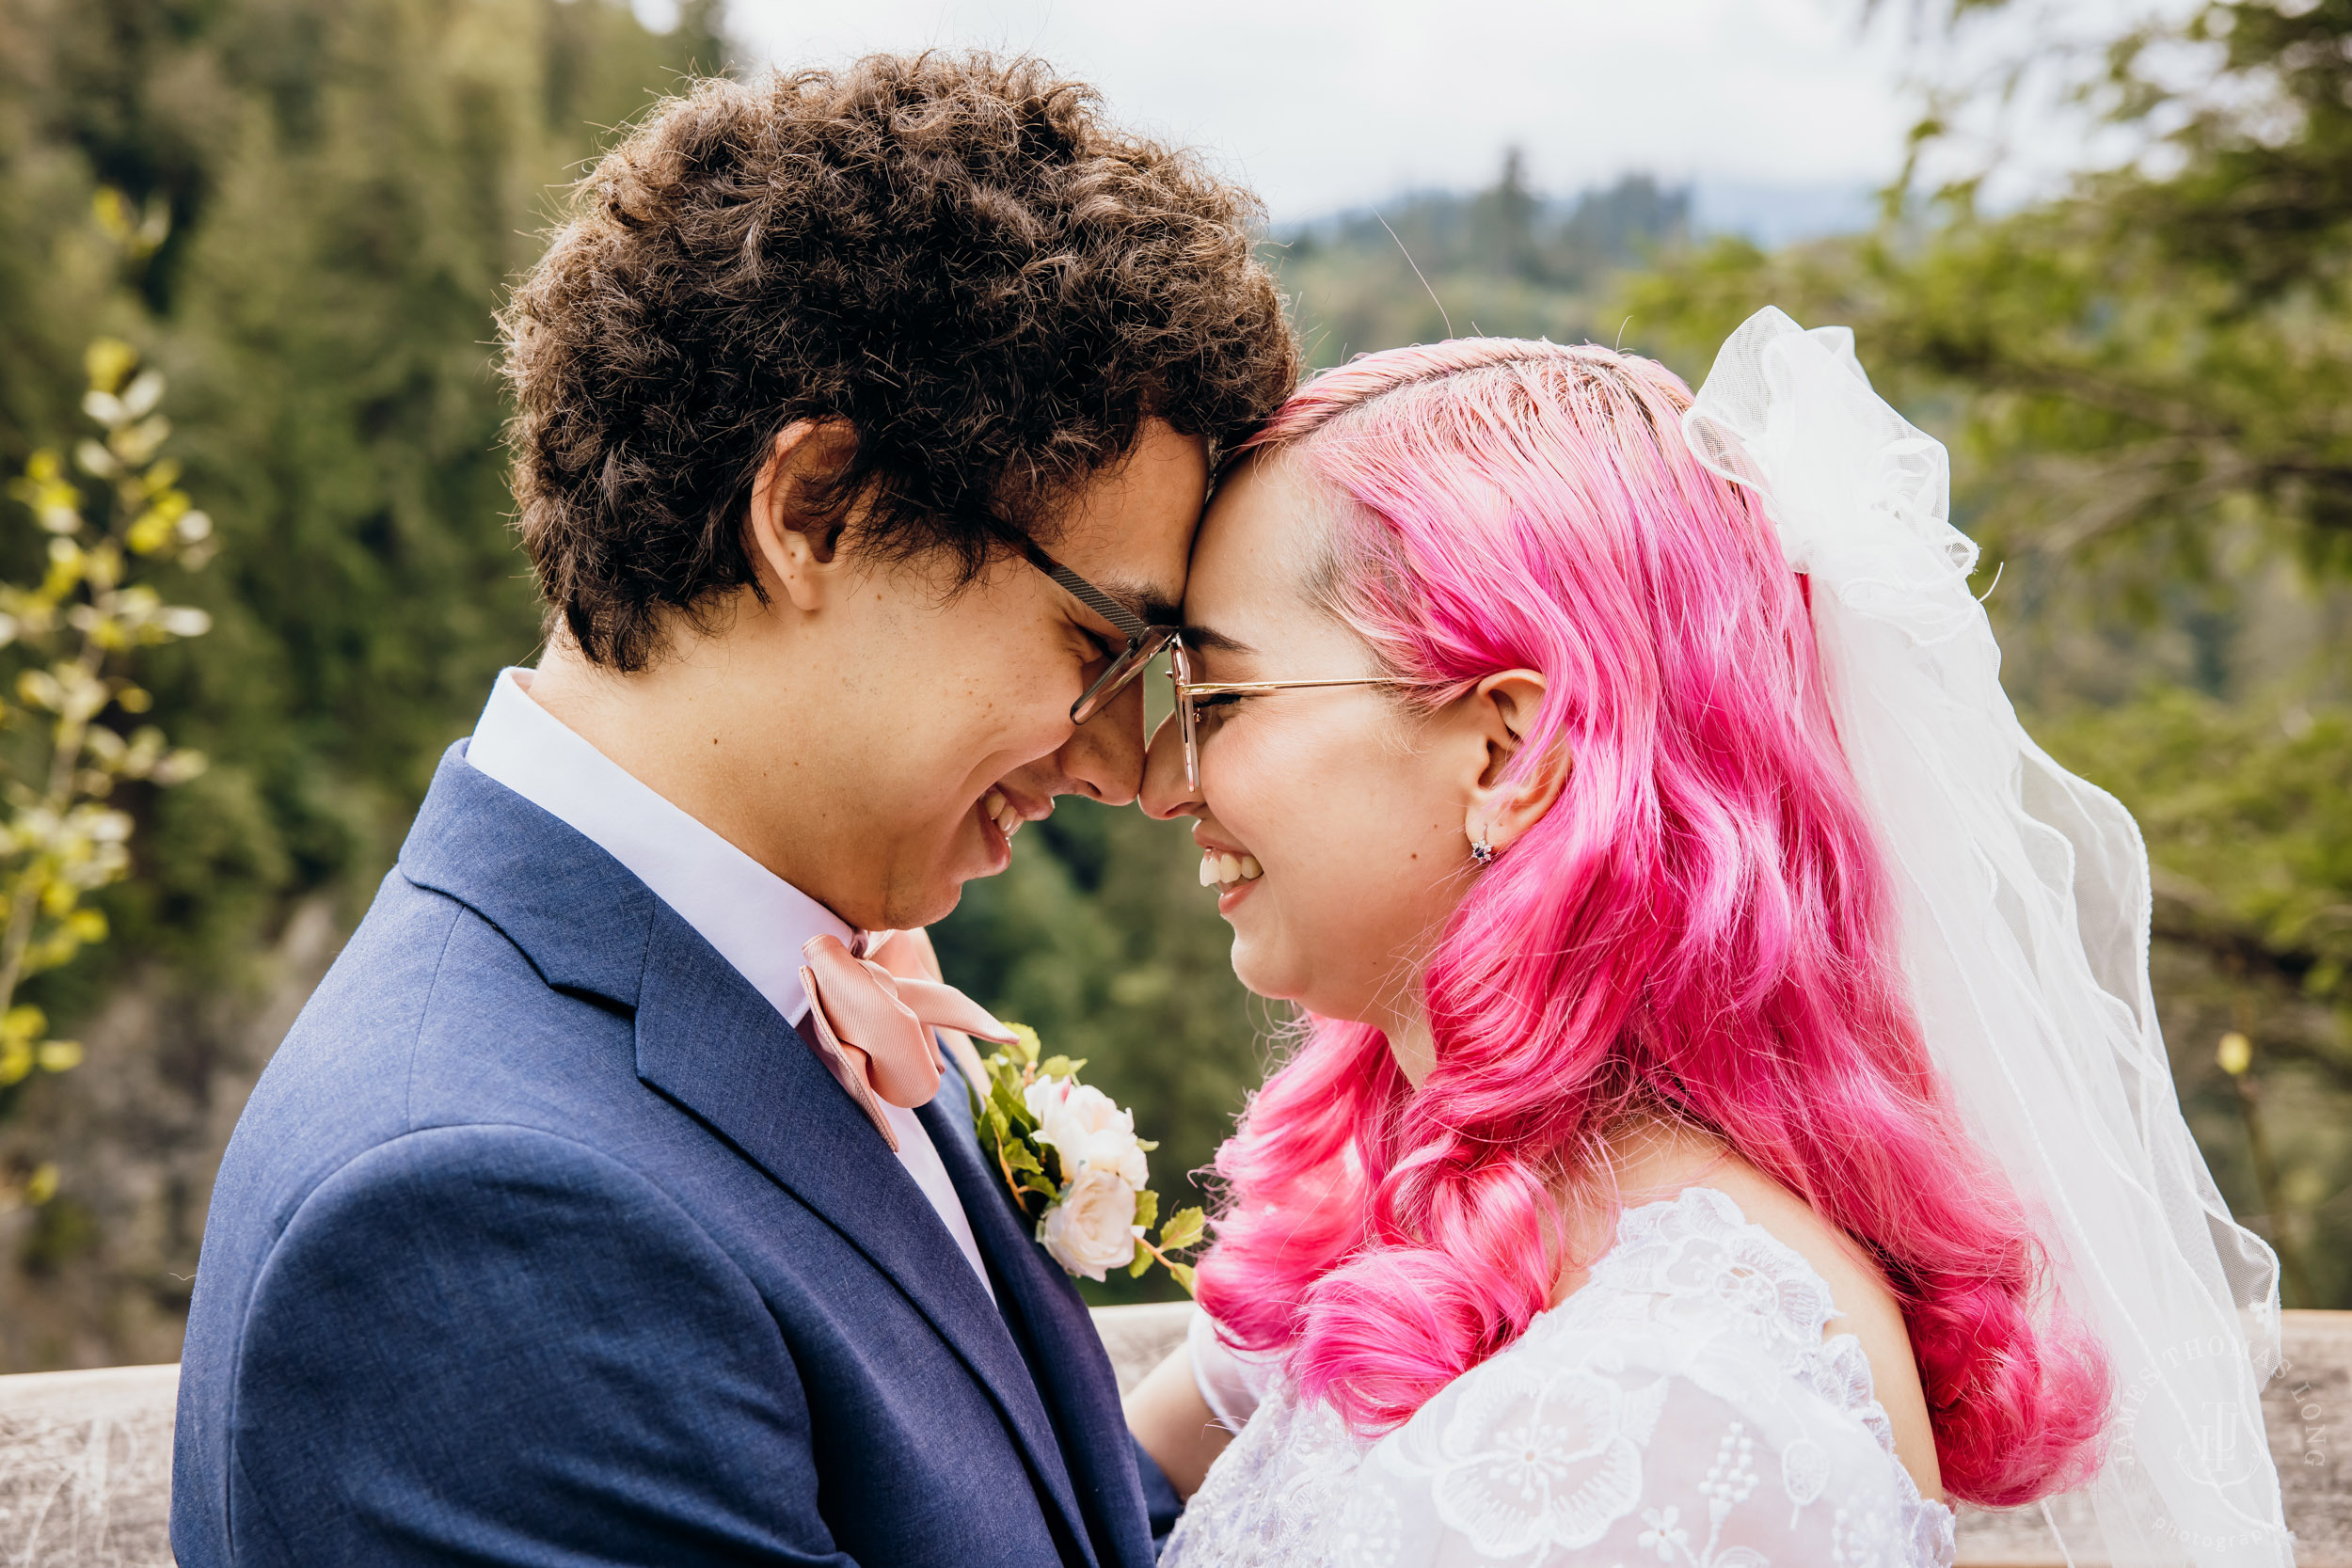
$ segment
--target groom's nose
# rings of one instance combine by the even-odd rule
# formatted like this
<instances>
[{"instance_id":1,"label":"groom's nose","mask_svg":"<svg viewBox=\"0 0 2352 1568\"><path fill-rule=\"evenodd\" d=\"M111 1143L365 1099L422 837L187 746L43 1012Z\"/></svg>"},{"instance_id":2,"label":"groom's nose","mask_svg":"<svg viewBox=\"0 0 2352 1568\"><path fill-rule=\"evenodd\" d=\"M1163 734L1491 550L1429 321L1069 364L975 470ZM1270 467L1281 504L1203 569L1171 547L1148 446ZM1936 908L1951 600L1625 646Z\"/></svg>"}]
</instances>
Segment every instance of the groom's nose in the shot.
<instances>
[{"instance_id":1,"label":"groom's nose","mask_svg":"<svg viewBox=\"0 0 2352 1568\"><path fill-rule=\"evenodd\" d=\"M1146 750L1143 683L1137 680L1074 731L1054 759L1063 779L1055 793L1079 793L1108 805L1124 805L1136 800L1144 777Z\"/></svg>"}]
</instances>

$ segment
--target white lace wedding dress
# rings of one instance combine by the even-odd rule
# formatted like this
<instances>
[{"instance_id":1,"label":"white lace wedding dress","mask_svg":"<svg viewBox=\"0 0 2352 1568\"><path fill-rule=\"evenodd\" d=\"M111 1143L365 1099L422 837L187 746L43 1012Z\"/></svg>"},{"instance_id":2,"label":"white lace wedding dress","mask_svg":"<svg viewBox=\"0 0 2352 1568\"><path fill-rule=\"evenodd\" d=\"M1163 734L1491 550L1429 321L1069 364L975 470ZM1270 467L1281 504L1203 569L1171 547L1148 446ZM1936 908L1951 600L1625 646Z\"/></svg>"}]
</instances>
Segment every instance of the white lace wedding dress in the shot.
<instances>
[{"instance_id":1,"label":"white lace wedding dress","mask_svg":"<svg viewBox=\"0 0 2352 1568\"><path fill-rule=\"evenodd\" d=\"M1400 1429L1370 1443L1353 1436L1328 1404L1301 1402L1282 1376L1243 1371L1259 1402L1186 1509L1162 1560L1163 1568L1431 1568L1462 1564L1602 1568L1658 1562L1688 1568L1945 1568L1953 1557L1952 1513L1921 1495L1898 1460L1862 1348L1851 1335L1823 1340L1823 1325L1838 1313L1814 1269L1709 1188L1624 1212L1614 1243L1570 1299L1538 1316L1516 1342L1445 1387ZM1196 1332L1194 1355L1225 1358L1203 1383L1213 1399L1244 1365Z\"/></svg>"}]
</instances>

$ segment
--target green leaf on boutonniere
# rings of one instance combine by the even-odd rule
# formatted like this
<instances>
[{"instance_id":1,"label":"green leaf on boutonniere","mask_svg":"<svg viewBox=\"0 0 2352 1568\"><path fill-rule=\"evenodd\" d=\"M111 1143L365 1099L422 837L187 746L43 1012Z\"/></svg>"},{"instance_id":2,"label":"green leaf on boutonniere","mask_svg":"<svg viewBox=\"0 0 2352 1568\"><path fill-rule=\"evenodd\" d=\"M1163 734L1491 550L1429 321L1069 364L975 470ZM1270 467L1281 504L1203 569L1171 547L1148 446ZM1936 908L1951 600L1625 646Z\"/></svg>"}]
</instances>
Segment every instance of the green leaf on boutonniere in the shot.
<instances>
[{"instance_id":1,"label":"green leaf on boutonniere","mask_svg":"<svg viewBox=\"0 0 2352 1568\"><path fill-rule=\"evenodd\" d=\"M1205 1218L1201 1208L1190 1207L1175 1212L1162 1228L1156 1243L1162 1251L1180 1251L1196 1245L1201 1241L1205 1227Z\"/></svg>"},{"instance_id":2,"label":"green leaf on boutonniere","mask_svg":"<svg viewBox=\"0 0 2352 1568\"><path fill-rule=\"evenodd\" d=\"M1043 1166L1025 1144L1018 1142L1009 1142L1004 1149L1004 1162L1011 1168L1018 1171L1034 1172L1041 1176L1045 1173Z\"/></svg>"},{"instance_id":3,"label":"green leaf on boutonniere","mask_svg":"<svg viewBox=\"0 0 2352 1568\"><path fill-rule=\"evenodd\" d=\"M992 1085L991 1098L993 1109L1006 1124L1007 1132L999 1136L1008 1136L1014 1129L1025 1134L1034 1130L1036 1123L1024 1104L1018 1092L1000 1078Z\"/></svg>"},{"instance_id":4,"label":"green leaf on boutonniere","mask_svg":"<svg viewBox=\"0 0 2352 1568\"><path fill-rule=\"evenodd\" d=\"M1074 1059L1057 1054L1039 1063L1036 1069L1036 1076L1073 1079L1079 1069L1087 1066L1087 1058Z\"/></svg>"},{"instance_id":5,"label":"green leaf on boutonniere","mask_svg":"<svg viewBox=\"0 0 2352 1568\"><path fill-rule=\"evenodd\" d=\"M1131 1277L1140 1277L1153 1262L1165 1263L1172 1278L1190 1294L1194 1274L1193 1267L1172 1255L1200 1243L1206 1227L1203 1212L1198 1206L1176 1211L1162 1228L1156 1241L1138 1236L1136 1257L1127 1271ZM1135 1225L1147 1230L1158 1212L1158 1194L1148 1190L1137 1195Z\"/></svg>"}]
</instances>

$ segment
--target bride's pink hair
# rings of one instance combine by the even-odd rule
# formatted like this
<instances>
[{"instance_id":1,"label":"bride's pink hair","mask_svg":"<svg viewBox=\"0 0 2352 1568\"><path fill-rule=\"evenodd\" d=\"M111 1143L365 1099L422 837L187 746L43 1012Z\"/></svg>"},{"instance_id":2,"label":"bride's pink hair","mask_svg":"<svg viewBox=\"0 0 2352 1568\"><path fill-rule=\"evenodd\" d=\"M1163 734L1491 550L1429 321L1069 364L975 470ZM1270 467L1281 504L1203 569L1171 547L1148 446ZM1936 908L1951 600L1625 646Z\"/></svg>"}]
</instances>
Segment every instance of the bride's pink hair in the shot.
<instances>
[{"instance_id":1,"label":"bride's pink hair","mask_svg":"<svg viewBox=\"0 0 2352 1568\"><path fill-rule=\"evenodd\" d=\"M1888 877L1832 725L1803 586L1753 499L1696 461L1678 426L1690 392L1661 366L1597 348L1473 339L1370 355L1310 382L1252 439L1255 460L1293 464L1329 499L1333 533L1318 590L1396 675L1432 683L1441 702L1489 672L1529 667L1549 682L1521 761L1565 743L1574 769L1559 802L1475 880L1441 936L1424 980L1438 1065L1412 1094L1375 1028L1315 1017L1216 1158L1227 1193L1198 1297L1234 1343L1286 1353L1294 1376L1367 1433L1394 1427L1454 1377L1509 1344L1547 1305L1557 1275L1559 1180L1603 1170L1599 1143L1613 1121L1643 1106L1687 1117L1799 1194L1873 1258L1903 1305L1949 1493L1980 1505L2015 1505L2064 1488L2093 1465L2110 1390L2104 1354L2042 1291L2044 1260L2019 1199L1963 1132L1924 1048L1898 963Z\"/></svg>"}]
</instances>

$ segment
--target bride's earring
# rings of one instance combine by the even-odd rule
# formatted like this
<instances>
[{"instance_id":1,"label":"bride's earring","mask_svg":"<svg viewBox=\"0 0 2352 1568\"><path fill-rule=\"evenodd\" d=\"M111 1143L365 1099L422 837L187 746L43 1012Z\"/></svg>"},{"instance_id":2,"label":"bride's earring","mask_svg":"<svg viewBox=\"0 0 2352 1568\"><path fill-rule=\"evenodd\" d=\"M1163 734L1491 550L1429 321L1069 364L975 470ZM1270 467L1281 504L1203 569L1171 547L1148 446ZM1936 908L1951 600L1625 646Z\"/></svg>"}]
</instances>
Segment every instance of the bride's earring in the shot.
<instances>
[{"instance_id":1,"label":"bride's earring","mask_svg":"<svg viewBox=\"0 0 2352 1568\"><path fill-rule=\"evenodd\" d=\"M1470 832L1470 850L1474 863L1482 868L1491 864L1499 852L1488 841L1486 829L1482 824Z\"/></svg>"}]
</instances>

